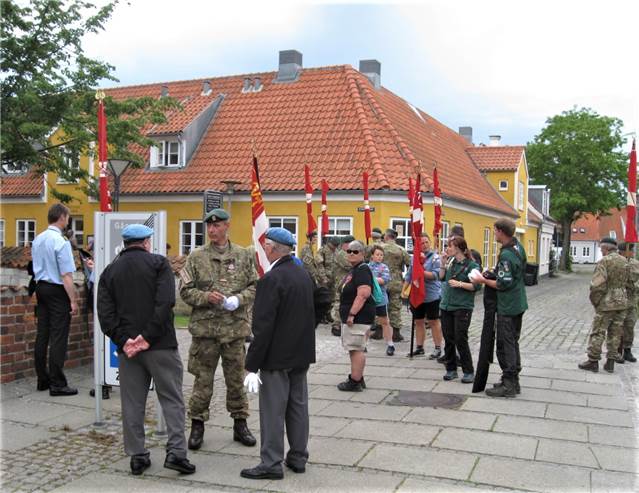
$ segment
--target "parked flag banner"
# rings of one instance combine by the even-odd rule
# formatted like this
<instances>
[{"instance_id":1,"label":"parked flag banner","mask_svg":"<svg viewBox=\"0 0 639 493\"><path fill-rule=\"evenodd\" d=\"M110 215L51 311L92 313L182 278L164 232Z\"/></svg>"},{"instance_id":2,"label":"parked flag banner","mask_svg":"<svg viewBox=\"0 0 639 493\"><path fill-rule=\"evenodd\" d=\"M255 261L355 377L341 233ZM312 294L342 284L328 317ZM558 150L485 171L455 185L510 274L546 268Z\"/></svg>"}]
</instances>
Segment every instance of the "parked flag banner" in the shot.
<instances>
[{"instance_id":1,"label":"parked flag banner","mask_svg":"<svg viewBox=\"0 0 639 493\"><path fill-rule=\"evenodd\" d=\"M265 252L264 246L268 224L262 197L259 179L258 161L256 155L253 155L253 162L251 184L251 198L252 208L253 242L256 254L256 264L259 277L262 277L266 271L271 267Z\"/></svg>"},{"instance_id":2,"label":"parked flag banner","mask_svg":"<svg viewBox=\"0 0 639 493\"><path fill-rule=\"evenodd\" d=\"M364 221L366 242L368 245L369 240L372 236L371 225L370 206L369 201L368 178L368 173L364 171L363 176L363 181L364 203Z\"/></svg>"},{"instance_id":3,"label":"parked flag banner","mask_svg":"<svg viewBox=\"0 0 639 493\"><path fill-rule=\"evenodd\" d=\"M434 198L433 196L434 206L434 219L433 234L435 245L439 245L439 239L440 233L442 229L442 223L441 219L442 213L442 205L443 205L439 183L437 166L435 166L433 172L433 190Z\"/></svg>"},{"instance_id":4,"label":"parked flag banner","mask_svg":"<svg viewBox=\"0 0 639 493\"><path fill-rule=\"evenodd\" d=\"M327 195L329 188L327 181L324 179L322 179L322 188L321 211L321 223L322 237L327 236L329 229L329 219L327 209Z\"/></svg>"},{"instance_id":5,"label":"parked flag banner","mask_svg":"<svg viewBox=\"0 0 639 493\"><path fill-rule=\"evenodd\" d=\"M112 212L111 197L108 187L107 170L107 122L104 107L104 91L96 91L96 98L98 101L98 151L99 173L99 186L100 212Z\"/></svg>"},{"instance_id":6,"label":"parked flag banner","mask_svg":"<svg viewBox=\"0 0 639 493\"><path fill-rule=\"evenodd\" d=\"M634 138L630 155L628 173L627 199L626 218L625 242L630 243L637 243L636 216L637 169L636 145L636 141Z\"/></svg>"},{"instance_id":7,"label":"parked flag banner","mask_svg":"<svg viewBox=\"0 0 639 493\"><path fill-rule=\"evenodd\" d=\"M421 250L421 237L423 222L423 207L421 191L421 178L418 174L415 184L414 192L412 200L412 215L411 219L413 239L413 253L411 277L412 279L412 284L409 297L409 301L412 307L416 308L424 302L425 296L424 271Z\"/></svg>"},{"instance_id":8,"label":"parked flag banner","mask_svg":"<svg viewBox=\"0 0 639 493\"><path fill-rule=\"evenodd\" d=\"M312 200L313 188L311 184L310 173L310 169L308 165L305 165L304 171L305 173L305 193L306 197L307 219L307 235L309 235L313 232L317 230L317 225L315 220L313 216L312 207Z\"/></svg>"}]
</instances>

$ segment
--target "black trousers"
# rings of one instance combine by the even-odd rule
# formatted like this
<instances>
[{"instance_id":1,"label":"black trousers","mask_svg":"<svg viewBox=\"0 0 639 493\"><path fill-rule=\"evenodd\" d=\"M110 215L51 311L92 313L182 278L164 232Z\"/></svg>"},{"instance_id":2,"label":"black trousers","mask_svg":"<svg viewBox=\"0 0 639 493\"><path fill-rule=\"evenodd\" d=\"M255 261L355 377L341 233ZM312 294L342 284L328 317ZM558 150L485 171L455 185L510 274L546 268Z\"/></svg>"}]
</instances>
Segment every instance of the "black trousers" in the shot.
<instances>
[{"instance_id":1,"label":"black trousers","mask_svg":"<svg viewBox=\"0 0 639 493\"><path fill-rule=\"evenodd\" d=\"M37 331L34 350L35 369L39 381L49 383L51 387L58 388L64 387L68 384L63 370L67 350L69 330L71 318L71 307L69 298L63 286L39 281L36 288L37 306ZM47 370L47 349L49 353Z\"/></svg>"},{"instance_id":2,"label":"black trousers","mask_svg":"<svg viewBox=\"0 0 639 493\"><path fill-rule=\"evenodd\" d=\"M445 351L446 367L447 371L456 371L457 367L457 357L455 349L457 349L461 362L463 373L474 373L472 357L469 347L468 340L468 331L471 320L472 310L461 309L453 311L441 310L441 321L442 329L445 341Z\"/></svg>"},{"instance_id":3,"label":"black trousers","mask_svg":"<svg viewBox=\"0 0 639 493\"><path fill-rule=\"evenodd\" d=\"M497 356L504 378L515 380L518 376L521 370L521 361L519 347L519 341L522 327L523 311L521 314L514 316L497 315L497 337L496 350Z\"/></svg>"}]
</instances>

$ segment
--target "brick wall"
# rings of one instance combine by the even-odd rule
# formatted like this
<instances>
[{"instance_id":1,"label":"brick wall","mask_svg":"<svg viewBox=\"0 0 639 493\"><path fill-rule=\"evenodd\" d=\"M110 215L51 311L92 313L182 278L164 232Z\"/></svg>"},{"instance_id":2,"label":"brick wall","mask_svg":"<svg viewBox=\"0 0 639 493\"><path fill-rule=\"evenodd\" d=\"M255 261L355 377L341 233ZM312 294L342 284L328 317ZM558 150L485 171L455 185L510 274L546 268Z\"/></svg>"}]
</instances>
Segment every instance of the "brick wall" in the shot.
<instances>
[{"instance_id":1,"label":"brick wall","mask_svg":"<svg viewBox=\"0 0 639 493\"><path fill-rule=\"evenodd\" d=\"M29 298L26 287L0 286L0 382L4 383L26 377L35 375L33 353L36 331L36 319L34 315L34 308L36 304L35 295ZM65 369L90 364L93 360L93 318L91 313L87 313L86 292L82 284L76 284L80 313L72 318L70 329L69 339Z\"/></svg>"}]
</instances>

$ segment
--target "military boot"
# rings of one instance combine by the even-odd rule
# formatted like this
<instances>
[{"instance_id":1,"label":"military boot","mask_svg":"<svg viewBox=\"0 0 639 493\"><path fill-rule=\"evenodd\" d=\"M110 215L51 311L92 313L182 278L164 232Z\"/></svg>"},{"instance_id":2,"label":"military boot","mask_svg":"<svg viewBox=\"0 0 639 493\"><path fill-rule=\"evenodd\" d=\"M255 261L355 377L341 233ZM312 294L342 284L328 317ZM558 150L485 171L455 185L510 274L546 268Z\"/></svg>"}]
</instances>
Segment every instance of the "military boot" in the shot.
<instances>
[{"instance_id":1,"label":"military boot","mask_svg":"<svg viewBox=\"0 0 639 493\"><path fill-rule=\"evenodd\" d=\"M200 448L203 442L204 428L204 422L196 419L192 419L191 430L188 442L188 448L192 450L196 450Z\"/></svg>"},{"instance_id":2,"label":"military boot","mask_svg":"<svg viewBox=\"0 0 639 493\"><path fill-rule=\"evenodd\" d=\"M583 370L589 371L597 373L599 369L598 361L594 360L588 360L584 362L579 364L578 367L579 368Z\"/></svg>"},{"instance_id":3,"label":"military boot","mask_svg":"<svg viewBox=\"0 0 639 493\"><path fill-rule=\"evenodd\" d=\"M404 337L401 335L400 330L401 329L393 328L393 332L392 339L393 342L400 342L404 341Z\"/></svg>"},{"instance_id":4,"label":"military boot","mask_svg":"<svg viewBox=\"0 0 639 493\"><path fill-rule=\"evenodd\" d=\"M374 327L372 332L370 338L374 340L381 340L383 337L383 330L381 326L382 325L376 324Z\"/></svg>"},{"instance_id":5,"label":"military boot","mask_svg":"<svg viewBox=\"0 0 639 493\"><path fill-rule=\"evenodd\" d=\"M238 441L246 446L256 446L256 440L248 428L247 424L246 419L235 419L234 422L233 433L233 437L234 441Z\"/></svg>"},{"instance_id":6,"label":"military boot","mask_svg":"<svg viewBox=\"0 0 639 493\"><path fill-rule=\"evenodd\" d=\"M623 355L624 360L629 362L634 363L637 361L635 356L632 353L631 348L624 348Z\"/></svg>"},{"instance_id":7,"label":"military boot","mask_svg":"<svg viewBox=\"0 0 639 493\"><path fill-rule=\"evenodd\" d=\"M613 359L607 359L607 360L603 367L607 372L612 373L614 372L614 364L615 360Z\"/></svg>"},{"instance_id":8,"label":"military boot","mask_svg":"<svg viewBox=\"0 0 639 493\"><path fill-rule=\"evenodd\" d=\"M518 394L522 393L521 392L521 388L520 385L519 380L517 377L514 382L515 393ZM493 388L497 388L503 386L503 379L493 384Z\"/></svg>"},{"instance_id":9,"label":"military boot","mask_svg":"<svg viewBox=\"0 0 639 493\"><path fill-rule=\"evenodd\" d=\"M513 380L508 378L502 378L502 385L496 387L490 388L485 391L486 395L493 397L497 397L514 398L516 395L515 384Z\"/></svg>"},{"instance_id":10,"label":"military boot","mask_svg":"<svg viewBox=\"0 0 639 493\"><path fill-rule=\"evenodd\" d=\"M331 332L333 336L340 337L341 335L341 327L338 325L333 325L331 329Z\"/></svg>"},{"instance_id":11,"label":"military boot","mask_svg":"<svg viewBox=\"0 0 639 493\"><path fill-rule=\"evenodd\" d=\"M619 353L618 352L614 359L615 362L619 364L625 364L625 360L623 356L623 354Z\"/></svg>"}]
</instances>

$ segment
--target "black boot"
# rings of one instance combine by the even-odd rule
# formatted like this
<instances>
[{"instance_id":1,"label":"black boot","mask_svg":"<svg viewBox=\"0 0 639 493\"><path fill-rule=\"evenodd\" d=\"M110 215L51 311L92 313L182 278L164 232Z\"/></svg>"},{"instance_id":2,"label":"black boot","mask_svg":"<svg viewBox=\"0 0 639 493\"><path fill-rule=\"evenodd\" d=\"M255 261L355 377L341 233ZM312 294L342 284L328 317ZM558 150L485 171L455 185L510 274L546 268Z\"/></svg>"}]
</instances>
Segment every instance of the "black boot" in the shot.
<instances>
[{"instance_id":1,"label":"black boot","mask_svg":"<svg viewBox=\"0 0 639 493\"><path fill-rule=\"evenodd\" d=\"M370 337L372 340L381 340L383 337L383 330L381 326L380 325L376 325L373 329L373 330Z\"/></svg>"},{"instance_id":2,"label":"black boot","mask_svg":"<svg viewBox=\"0 0 639 493\"><path fill-rule=\"evenodd\" d=\"M588 360L584 362L579 364L578 367L580 369L597 373L599 369L598 361L594 360Z\"/></svg>"},{"instance_id":3,"label":"black boot","mask_svg":"<svg viewBox=\"0 0 639 493\"><path fill-rule=\"evenodd\" d=\"M631 348L624 348L623 355L624 360L629 362L634 363L637 361L635 356L632 353Z\"/></svg>"},{"instance_id":4,"label":"black boot","mask_svg":"<svg viewBox=\"0 0 639 493\"><path fill-rule=\"evenodd\" d=\"M610 373L613 373L614 371L614 364L615 360L613 359L607 359L606 363L604 365L604 370L605 370Z\"/></svg>"},{"instance_id":5,"label":"black boot","mask_svg":"<svg viewBox=\"0 0 639 493\"><path fill-rule=\"evenodd\" d=\"M517 377L514 382L515 393L518 394L522 393L521 392L520 384L519 382L519 378ZM493 384L493 388L497 388L503 386L503 379Z\"/></svg>"},{"instance_id":6,"label":"black boot","mask_svg":"<svg viewBox=\"0 0 639 493\"><path fill-rule=\"evenodd\" d=\"M192 450L196 450L200 448L203 442L204 428L204 422L196 419L192 419L191 430L188 442L188 448Z\"/></svg>"},{"instance_id":7,"label":"black boot","mask_svg":"<svg viewBox=\"0 0 639 493\"><path fill-rule=\"evenodd\" d=\"M494 397L501 397L512 398L516 396L515 384L513 380L509 378L502 378L502 385L488 389L485 392L487 396Z\"/></svg>"},{"instance_id":8,"label":"black boot","mask_svg":"<svg viewBox=\"0 0 639 493\"><path fill-rule=\"evenodd\" d=\"M341 330L340 326L334 325L333 327L332 325L331 332L333 336L340 337L341 335Z\"/></svg>"},{"instance_id":9,"label":"black boot","mask_svg":"<svg viewBox=\"0 0 639 493\"><path fill-rule=\"evenodd\" d=\"M393 334L392 338L393 342L400 342L404 341L404 337L401 335L400 330L400 329L393 328Z\"/></svg>"},{"instance_id":10,"label":"black boot","mask_svg":"<svg viewBox=\"0 0 639 493\"><path fill-rule=\"evenodd\" d=\"M233 437L234 441L238 441L246 446L256 446L256 440L248 428L247 424L246 419L235 419L234 422L233 433Z\"/></svg>"}]
</instances>

